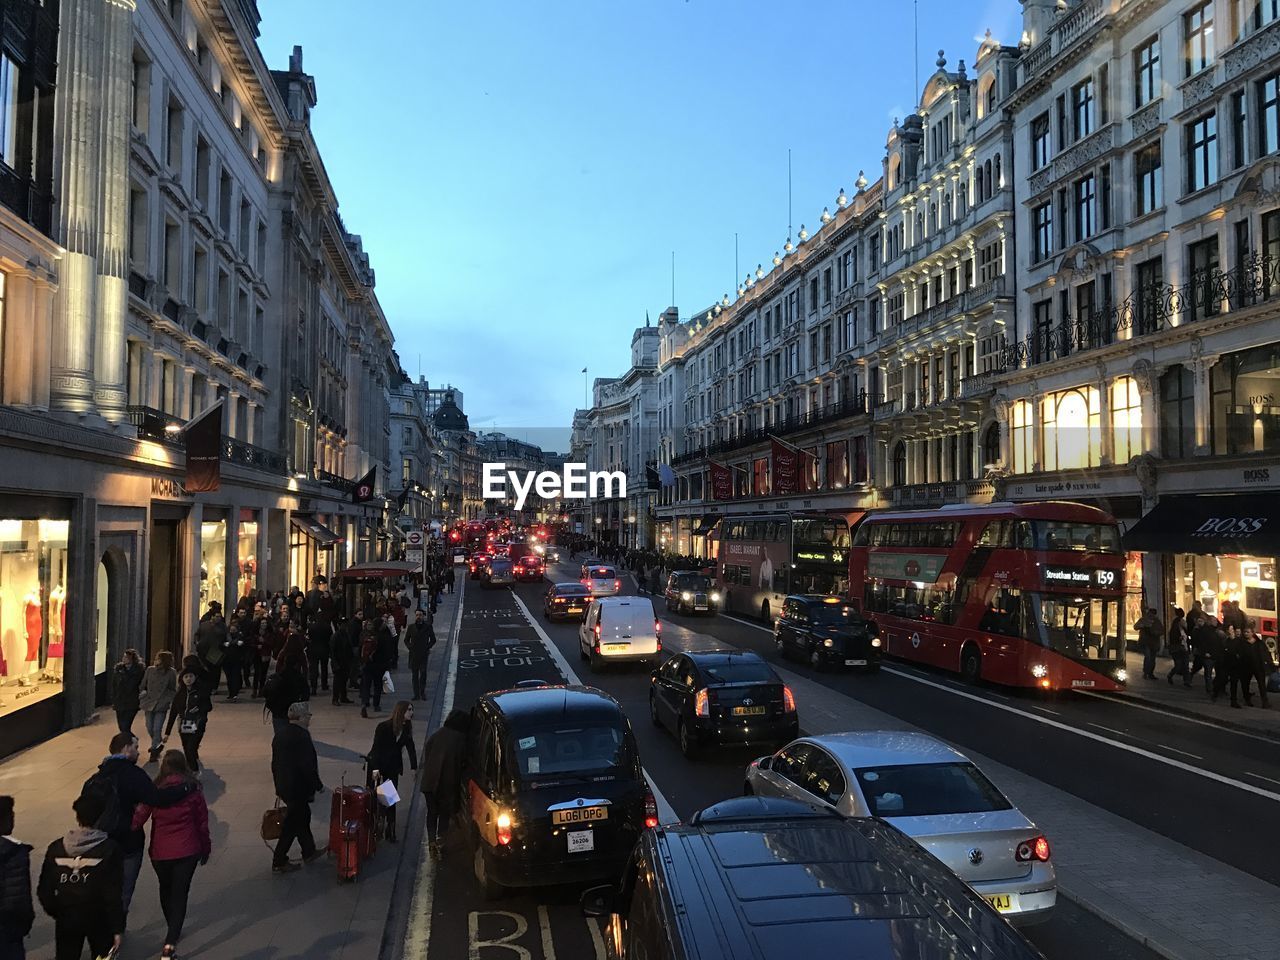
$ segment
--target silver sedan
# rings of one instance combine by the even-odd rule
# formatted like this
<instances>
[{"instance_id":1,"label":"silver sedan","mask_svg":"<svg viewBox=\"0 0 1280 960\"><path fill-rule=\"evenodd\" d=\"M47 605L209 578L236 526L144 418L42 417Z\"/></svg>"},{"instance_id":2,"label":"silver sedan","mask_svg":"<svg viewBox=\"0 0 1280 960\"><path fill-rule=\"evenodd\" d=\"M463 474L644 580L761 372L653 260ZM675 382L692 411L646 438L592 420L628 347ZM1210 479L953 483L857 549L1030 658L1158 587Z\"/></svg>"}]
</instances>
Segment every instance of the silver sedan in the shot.
<instances>
[{"instance_id":1,"label":"silver sedan","mask_svg":"<svg viewBox=\"0 0 1280 960\"><path fill-rule=\"evenodd\" d=\"M929 735L902 732L854 732L796 739L773 755L754 760L746 770L745 793L789 797L817 806L833 808L847 816L881 817L917 841L1015 924L1022 925L1045 919L1056 904L1056 879L1047 838L962 754Z\"/></svg>"}]
</instances>

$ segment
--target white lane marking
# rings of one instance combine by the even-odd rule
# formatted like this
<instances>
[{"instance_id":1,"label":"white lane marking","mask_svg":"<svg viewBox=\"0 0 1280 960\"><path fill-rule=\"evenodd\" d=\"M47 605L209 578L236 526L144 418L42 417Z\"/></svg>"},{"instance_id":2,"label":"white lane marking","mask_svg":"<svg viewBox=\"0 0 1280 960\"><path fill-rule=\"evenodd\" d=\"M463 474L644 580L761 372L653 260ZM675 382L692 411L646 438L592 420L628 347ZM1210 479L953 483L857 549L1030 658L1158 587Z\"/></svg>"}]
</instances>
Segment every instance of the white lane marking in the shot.
<instances>
[{"instance_id":1,"label":"white lane marking","mask_svg":"<svg viewBox=\"0 0 1280 960\"><path fill-rule=\"evenodd\" d=\"M553 943L552 934L546 905L539 905L537 909L540 929L543 960L556 960L556 956Z\"/></svg>"},{"instance_id":2,"label":"white lane marking","mask_svg":"<svg viewBox=\"0 0 1280 960\"><path fill-rule=\"evenodd\" d=\"M533 619L522 599L513 590L512 595L523 611L568 682L577 686L583 683L558 647L547 634L540 623ZM644 775L657 804L660 823L677 823L680 819L646 769Z\"/></svg>"},{"instance_id":3,"label":"white lane marking","mask_svg":"<svg viewBox=\"0 0 1280 960\"><path fill-rule=\"evenodd\" d=\"M1035 722L1132 753L1228 786L1236 788L1276 802L1280 802L1280 794L1168 757L1122 742L1011 706L993 702L978 696L896 670L889 671L918 683L936 688L963 698L1030 719Z\"/></svg>"},{"instance_id":4,"label":"white lane marking","mask_svg":"<svg viewBox=\"0 0 1280 960\"><path fill-rule=\"evenodd\" d=\"M1088 725L1098 728L1123 737L1133 737L1124 731L1118 730L1114 728L1106 726L1089 721Z\"/></svg>"},{"instance_id":5,"label":"white lane marking","mask_svg":"<svg viewBox=\"0 0 1280 960\"><path fill-rule=\"evenodd\" d=\"M1034 709L1057 716L1061 715L1060 712L1043 706L1037 705L1031 705L1033 709Z\"/></svg>"},{"instance_id":6,"label":"white lane marking","mask_svg":"<svg viewBox=\"0 0 1280 960\"><path fill-rule=\"evenodd\" d=\"M1184 715L1119 697L1113 697L1091 691L1075 690L1075 694L1087 696L1132 708L1158 714L1163 717L1212 728L1223 733L1254 739L1275 745L1276 738L1225 727L1216 722Z\"/></svg>"},{"instance_id":7,"label":"white lane marking","mask_svg":"<svg viewBox=\"0 0 1280 960\"><path fill-rule=\"evenodd\" d=\"M428 955L431 930L434 893L434 884L437 861L430 857L428 836L424 829L419 859L422 866L416 879L411 902L411 910L405 939L406 955L425 959ZM452 630L449 659L442 702L441 721L447 716L454 704L456 676L458 669L460 630L467 581L465 577L457 594L457 603Z\"/></svg>"},{"instance_id":8,"label":"white lane marking","mask_svg":"<svg viewBox=\"0 0 1280 960\"><path fill-rule=\"evenodd\" d=\"M1175 748L1162 743L1157 743L1156 745L1163 749L1189 757L1196 760L1203 760L1202 756Z\"/></svg>"},{"instance_id":9,"label":"white lane marking","mask_svg":"<svg viewBox=\"0 0 1280 960\"><path fill-rule=\"evenodd\" d=\"M524 916L512 911L470 911L468 917L468 960L481 960L481 948L497 948L509 951L520 960L533 960L532 953L528 948L511 941L519 940L528 931L528 922ZM515 931L493 939L480 940L479 935L479 920L482 915L507 918L515 922Z\"/></svg>"},{"instance_id":10,"label":"white lane marking","mask_svg":"<svg viewBox=\"0 0 1280 960\"><path fill-rule=\"evenodd\" d=\"M1248 771L1243 771L1244 775L1250 776L1255 778L1261 780L1278 785L1280 785L1280 780L1278 780Z\"/></svg>"},{"instance_id":11,"label":"white lane marking","mask_svg":"<svg viewBox=\"0 0 1280 960\"><path fill-rule=\"evenodd\" d=\"M591 935L595 951L596 960L606 960L607 954L604 941L598 919L594 917L588 917L585 921Z\"/></svg>"}]
</instances>

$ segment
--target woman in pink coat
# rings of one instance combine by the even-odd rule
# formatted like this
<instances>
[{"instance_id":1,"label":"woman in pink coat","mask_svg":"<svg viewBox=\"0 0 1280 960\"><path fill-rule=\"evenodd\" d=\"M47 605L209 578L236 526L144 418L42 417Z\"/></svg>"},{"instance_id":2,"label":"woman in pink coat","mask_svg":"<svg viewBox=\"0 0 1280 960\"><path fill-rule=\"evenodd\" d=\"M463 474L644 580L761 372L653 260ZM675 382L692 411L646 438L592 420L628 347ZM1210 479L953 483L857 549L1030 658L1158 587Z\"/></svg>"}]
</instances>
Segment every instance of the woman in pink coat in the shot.
<instances>
[{"instance_id":1,"label":"woman in pink coat","mask_svg":"<svg viewBox=\"0 0 1280 960\"><path fill-rule=\"evenodd\" d=\"M207 863L211 850L207 805L201 789L191 772L182 751L170 750L164 754L156 781L157 786L167 787L189 782L196 786L181 802L166 808L136 807L133 829L141 829L148 819L152 819L150 855L158 880L161 905L168 928L161 958L176 958L176 946L180 937L186 914L190 888L197 864Z\"/></svg>"}]
</instances>

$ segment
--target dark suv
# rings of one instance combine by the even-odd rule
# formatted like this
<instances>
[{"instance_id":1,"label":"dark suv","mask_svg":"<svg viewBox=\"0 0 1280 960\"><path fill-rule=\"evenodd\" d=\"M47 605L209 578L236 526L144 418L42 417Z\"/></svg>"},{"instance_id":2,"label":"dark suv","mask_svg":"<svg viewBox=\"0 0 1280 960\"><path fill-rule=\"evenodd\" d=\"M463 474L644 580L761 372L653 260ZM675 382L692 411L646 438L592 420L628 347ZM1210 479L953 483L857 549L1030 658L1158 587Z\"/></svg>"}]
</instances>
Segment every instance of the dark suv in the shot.
<instances>
[{"instance_id":1,"label":"dark suv","mask_svg":"<svg viewBox=\"0 0 1280 960\"><path fill-rule=\"evenodd\" d=\"M829 666L859 668L871 673L879 669L882 643L875 623L864 618L858 610L840 597L816 595L792 595L785 598L781 615L775 623L774 634L778 652L781 656L803 658L817 671Z\"/></svg>"},{"instance_id":2,"label":"dark suv","mask_svg":"<svg viewBox=\"0 0 1280 960\"><path fill-rule=\"evenodd\" d=\"M847 819L790 799L749 797L728 800L695 814L689 822L646 831L625 868L620 884L589 888L581 896L583 914L607 920L603 938L606 960L677 960L689 957L794 960L798 953L811 957L856 957L860 960L952 960L960 956L999 960L1040 960L1044 958L985 901L923 848L893 826L874 818Z\"/></svg>"}]
</instances>

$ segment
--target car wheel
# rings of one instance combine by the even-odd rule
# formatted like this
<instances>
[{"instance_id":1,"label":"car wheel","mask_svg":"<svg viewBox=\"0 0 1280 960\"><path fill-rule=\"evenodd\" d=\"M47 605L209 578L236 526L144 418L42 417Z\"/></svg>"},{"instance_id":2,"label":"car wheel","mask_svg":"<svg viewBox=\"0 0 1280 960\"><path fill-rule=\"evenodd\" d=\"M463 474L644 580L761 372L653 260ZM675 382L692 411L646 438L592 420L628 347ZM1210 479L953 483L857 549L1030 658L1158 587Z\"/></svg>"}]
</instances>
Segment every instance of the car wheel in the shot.
<instances>
[{"instance_id":1,"label":"car wheel","mask_svg":"<svg viewBox=\"0 0 1280 960\"><path fill-rule=\"evenodd\" d=\"M696 759L700 752L696 739L691 735L685 722L682 719L679 724L677 736L682 754L688 759Z\"/></svg>"},{"instance_id":2,"label":"car wheel","mask_svg":"<svg viewBox=\"0 0 1280 960\"><path fill-rule=\"evenodd\" d=\"M763 622L767 623L771 621L770 612L770 607L768 601L763 601L761 608L761 618Z\"/></svg>"},{"instance_id":3,"label":"car wheel","mask_svg":"<svg viewBox=\"0 0 1280 960\"><path fill-rule=\"evenodd\" d=\"M500 899L504 892L504 888L490 877L488 872L481 841L477 837L475 848L473 866L475 877L485 899L491 901Z\"/></svg>"},{"instance_id":4,"label":"car wheel","mask_svg":"<svg viewBox=\"0 0 1280 960\"><path fill-rule=\"evenodd\" d=\"M600 656L592 649L588 656L590 668L593 673L599 672L602 666Z\"/></svg>"},{"instance_id":5,"label":"car wheel","mask_svg":"<svg viewBox=\"0 0 1280 960\"><path fill-rule=\"evenodd\" d=\"M977 649L971 646L964 651L961 662L961 672L964 679L970 683L978 683L981 678L981 655Z\"/></svg>"},{"instance_id":6,"label":"car wheel","mask_svg":"<svg viewBox=\"0 0 1280 960\"><path fill-rule=\"evenodd\" d=\"M651 720L654 726L662 727L657 704L656 697L651 691L649 698L649 709Z\"/></svg>"},{"instance_id":7,"label":"car wheel","mask_svg":"<svg viewBox=\"0 0 1280 960\"><path fill-rule=\"evenodd\" d=\"M813 648L810 652L809 659L809 663L812 669L818 672L822 671L824 666L822 656L818 648Z\"/></svg>"}]
</instances>

